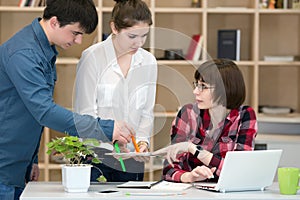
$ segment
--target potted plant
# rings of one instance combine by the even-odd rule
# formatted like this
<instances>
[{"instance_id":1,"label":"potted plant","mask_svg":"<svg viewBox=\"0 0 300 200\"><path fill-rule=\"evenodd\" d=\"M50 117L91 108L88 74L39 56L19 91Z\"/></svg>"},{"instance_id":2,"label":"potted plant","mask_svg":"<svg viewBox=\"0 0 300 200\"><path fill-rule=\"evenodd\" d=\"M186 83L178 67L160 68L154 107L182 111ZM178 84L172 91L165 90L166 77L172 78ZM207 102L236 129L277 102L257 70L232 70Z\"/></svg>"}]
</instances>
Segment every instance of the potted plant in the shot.
<instances>
[{"instance_id":1,"label":"potted plant","mask_svg":"<svg viewBox=\"0 0 300 200\"><path fill-rule=\"evenodd\" d=\"M101 162L93 150L94 146L99 146L99 141L95 139L86 139L84 140L75 136L67 136L63 137L59 137L51 140L47 145L48 149L47 154L59 154L65 158L66 164L62 165L62 183L66 192L87 192L90 185L90 179L91 169L92 165L85 163L88 161L94 163L99 163ZM105 176L101 175L97 180L101 182L106 182ZM87 156L93 160L86 159ZM101 173L102 174L101 170L97 168Z\"/></svg>"}]
</instances>

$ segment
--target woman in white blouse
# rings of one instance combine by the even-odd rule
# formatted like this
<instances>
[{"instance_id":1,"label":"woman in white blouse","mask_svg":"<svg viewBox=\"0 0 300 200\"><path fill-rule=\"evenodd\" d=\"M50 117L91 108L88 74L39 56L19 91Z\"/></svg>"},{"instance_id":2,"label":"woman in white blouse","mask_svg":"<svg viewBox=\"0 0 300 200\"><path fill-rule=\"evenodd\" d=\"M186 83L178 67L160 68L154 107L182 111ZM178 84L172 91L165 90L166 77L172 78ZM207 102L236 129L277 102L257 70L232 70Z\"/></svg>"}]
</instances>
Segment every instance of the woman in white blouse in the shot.
<instances>
[{"instance_id":1,"label":"woman in white blouse","mask_svg":"<svg viewBox=\"0 0 300 200\"><path fill-rule=\"evenodd\" d=\"M147 38L152 23L151 12L143 0L115 0L116 2L112 12L112 17L110 23L112 34L104 41L93 45L84 51L77 67L75 106L74 104L75 111L83 114L87 114L104 119L112 119L124 121L134 128L136 132L136 140L141 152L147 152L149 148L149 142L153 127L153 108L155 103L157 72L157 62L154 56L147 51L141 48L144 44ZM126 168L126 172L122 171L119 160L111 156L103 155L107 151L103 150L97 152L100 158L103 158L101 164L97 164L96 167L100 168L108 181L118 181L143 180L144 170L144 160L136 158L136 161L132 158L124 160ZM99 174L98 170L92 169L91 181L95 181ZM129 144L124 151L134 151L133 144Z\"/></svg>"}]
</instances>

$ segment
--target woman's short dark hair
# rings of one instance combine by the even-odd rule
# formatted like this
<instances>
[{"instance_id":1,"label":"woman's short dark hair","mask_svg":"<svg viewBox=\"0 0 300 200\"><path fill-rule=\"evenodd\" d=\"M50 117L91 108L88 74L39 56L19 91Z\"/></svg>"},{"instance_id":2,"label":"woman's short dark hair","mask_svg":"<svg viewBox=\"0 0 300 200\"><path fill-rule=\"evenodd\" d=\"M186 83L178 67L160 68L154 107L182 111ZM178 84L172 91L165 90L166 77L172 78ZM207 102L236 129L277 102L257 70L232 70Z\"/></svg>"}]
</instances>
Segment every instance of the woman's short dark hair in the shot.
<instances>
[{"instance_id":1,"label":"woman's short dark hair","mask_svg":"<svg viewBox=\"0 0 300 200\"><path fill-rule=\"evenodd\" d=\"M131 27L141 22L147 23L149 26L152 25L152 17L151 12L147 5L144 1L140 0L113 0L117 2L116 3L112 11L111 22L114 22L115 26L115 28L119 31L122 29L127 29L125 28Z\"/></svg>"},{"instance_id":2,"label":"woman's short dark hair","mask_svg":"<svg viewBox=\"0 0 300 200\"><path fill-rule=\"evenodd\" d=\"M202 81L210 85L214 86L214 91L213 100L219 104L224 105L226 108L231 109L237 108L241 106L245 100L246 92L243 76L240 70L236 64L232 61L228 59L214 59L205 62L199 66L194 75L195 81Z\"/></svg>"},{"instance_id":3,"label":"woman's short dark hair","mask_svg":"<svg viewBox=\"0 0 300 200\"><path fill-rule=\"evenodd\" d=\"M94 3L93 0L47 0L46 2L47 4L45 9L44 10L43 19L48 20L52 17L56 16L60 24L60 27L62 27L69 24L79 23L84 32L88 34L93 32L96 28L98 23L98 16L96 8Z\"/></svg>"}]
</instances>

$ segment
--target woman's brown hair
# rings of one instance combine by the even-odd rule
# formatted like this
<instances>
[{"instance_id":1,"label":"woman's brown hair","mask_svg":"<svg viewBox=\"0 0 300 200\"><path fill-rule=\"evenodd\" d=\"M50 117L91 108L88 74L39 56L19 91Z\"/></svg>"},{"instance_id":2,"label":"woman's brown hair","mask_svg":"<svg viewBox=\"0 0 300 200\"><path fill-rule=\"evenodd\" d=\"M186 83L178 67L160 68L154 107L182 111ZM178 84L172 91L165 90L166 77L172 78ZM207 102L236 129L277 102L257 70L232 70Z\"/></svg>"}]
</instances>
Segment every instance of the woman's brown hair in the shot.
<instances>
[{"instance_id":1,"label":"woman's brown hair","mask_svg":"<svg viewBox=\"0 0 300 200\"><path fill-rule=\"evenodd\" d=\"M214 87L213 100L229 109L233 109L237 108L241 106L245 100L246 92L243 76L240 70L236 64L232 61L228 59L214 59L205 62L201 64L195 73L194 77L196 81L202 81Z\"/></svg>"},{"instance_id":2,"label":"woman's brown hair","mask_svg":"<svg viewBox=\"0 0 300 200\"><path fill-rule=\"evenodd\" d=\"M116 3L112 11L111 22L114 22L115 26L115 28L119 31L122 29L127 29L125 28L131 27L141 22L148 23L146 24L152 25L152 17L151 12L147 5L144 1L140 0L114 0L116 1Z\"/></svg>"}]
</instances>

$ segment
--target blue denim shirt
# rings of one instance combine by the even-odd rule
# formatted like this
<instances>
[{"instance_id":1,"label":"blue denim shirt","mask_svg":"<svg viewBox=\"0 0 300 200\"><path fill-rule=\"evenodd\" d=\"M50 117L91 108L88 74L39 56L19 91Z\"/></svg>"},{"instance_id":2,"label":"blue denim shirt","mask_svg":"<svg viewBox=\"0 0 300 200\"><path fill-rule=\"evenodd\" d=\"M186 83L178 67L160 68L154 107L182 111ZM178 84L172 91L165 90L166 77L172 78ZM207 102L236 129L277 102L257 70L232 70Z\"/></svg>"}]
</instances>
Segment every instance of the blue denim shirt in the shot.
<instances>
[{"instance_id":1,"label":"blue denim shirt","mask_svg":"<svg viewBox=\"0 0 300 200\"><path fill-rule=\"evenodd\" d=\"M114 121L110 120L103 120L86 115L84 116L76 114L54 103L53 96L53 92L56 79L56 68L55 64L57 53L55 46L51 46L37 18L33 21L31 25L26 26L5 43L0 46L0 150L0 183L13 186L24 187L26 170L32 163L37 154L43 127L46 126L60 132L85 138L90 138L92 137L105 142L112 140Z\"/></svg>"}]
</instances>

